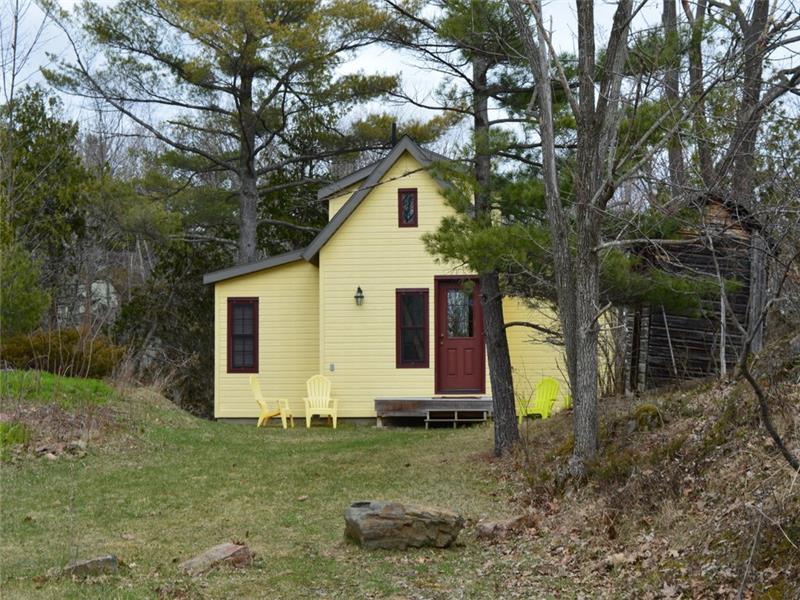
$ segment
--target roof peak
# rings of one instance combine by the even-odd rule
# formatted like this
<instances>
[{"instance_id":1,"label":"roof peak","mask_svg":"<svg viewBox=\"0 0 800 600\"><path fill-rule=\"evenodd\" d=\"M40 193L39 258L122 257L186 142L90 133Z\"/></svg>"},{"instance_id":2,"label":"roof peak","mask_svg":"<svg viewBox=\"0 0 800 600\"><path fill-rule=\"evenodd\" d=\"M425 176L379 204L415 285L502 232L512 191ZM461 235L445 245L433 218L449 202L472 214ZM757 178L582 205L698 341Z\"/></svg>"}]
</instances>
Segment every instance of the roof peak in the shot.
<instances>
[{"instance_id":1,"label":"roof peak","mask_svg":"<svg viewBox=\"0 0 800 600\"><path fill-rule=\"evenodd\" d=\"M328 200L343 190L367 178L375 168L376 168L397 148L402 147L404 151L412 148L416 150L418 154L423 156L427 162L450 160L449 158L430 150L425 149L408 134L403 134L399 140L391 147L385 155L365 166L355 170L351 173L332 182L320 188L317 193L317 200Z\"/></svg>"}]
</instances>

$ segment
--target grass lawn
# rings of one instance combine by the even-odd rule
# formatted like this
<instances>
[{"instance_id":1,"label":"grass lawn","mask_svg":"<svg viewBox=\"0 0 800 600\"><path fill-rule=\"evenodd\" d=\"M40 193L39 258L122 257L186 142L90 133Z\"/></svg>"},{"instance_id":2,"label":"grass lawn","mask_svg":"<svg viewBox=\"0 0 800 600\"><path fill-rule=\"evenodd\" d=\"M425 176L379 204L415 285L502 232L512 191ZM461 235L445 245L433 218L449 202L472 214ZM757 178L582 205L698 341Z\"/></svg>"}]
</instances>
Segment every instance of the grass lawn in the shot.
<instances>
[{"instance_id":1,"label":"grass lawn","mask_svg":"<svg viewBox=\"0 0 800 600\"><path fill-rule=\"evenodd\" d=\"M393 429L379 430L371 427L303 428L287 431L202 421L181 414L162 404L158 406L136 397L110 401L124 404L120 413L127 422L124 442L90 447L88 457L51 460L31 458L2 466L2 487L0 573L3 597L186 598L309 598L446 598L547 597L569 583L536 560L535 539L518 554L475 540L468 527L455 547L445 550L365 551L343 540L343 510L352 500L387 499L428 504L461 512L469 519L511 517L519 512L509 500L516 492L513 483L500 479L501 471L487 457L492 431L488 427L454 430ZM216 544L232 540L245 541L257 555L255 565L244 569L221 568L195 580L180 574L176 564ZM37 577L73 558L87 558L113 552L125 563L119 574L82 583ZM523 572L528 590L517 587L514 578Z\"/></svg>"}]
</instances>

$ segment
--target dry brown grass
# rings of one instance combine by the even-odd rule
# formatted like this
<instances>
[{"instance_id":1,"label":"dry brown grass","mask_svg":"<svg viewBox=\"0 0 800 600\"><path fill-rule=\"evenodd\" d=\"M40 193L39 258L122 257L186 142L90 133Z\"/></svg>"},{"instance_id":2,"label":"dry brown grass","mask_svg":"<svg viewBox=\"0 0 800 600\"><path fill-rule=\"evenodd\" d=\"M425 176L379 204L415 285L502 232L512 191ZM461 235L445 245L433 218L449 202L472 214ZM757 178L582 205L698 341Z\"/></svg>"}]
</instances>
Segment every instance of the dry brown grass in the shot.
<instances>
[{"instance_id":1,"label":"dry brown grass","mask_svg":"<svg viewBox=\"0 0 800 600\"><path fill-rule=\"evenodd\" d=\"M745 385L713 385L708 383L645 396L637 400L614 398L603 402L601 431L602 447L597 460L591 465L589 482L579 486L561 476L571 445L571 420L567 414L526 425L526 446L510 472L520 473L529 493L527 501L539 515L539 534L579 580L595 578L597 594L613 597L730 597L741 590L757 597L798 597L800 586L800 483L758 424L755 402ZM784 386L784 401L776 417L796 453L800 448L796 433L800 416L800 386Z\"/></svg>"}]
</instances>

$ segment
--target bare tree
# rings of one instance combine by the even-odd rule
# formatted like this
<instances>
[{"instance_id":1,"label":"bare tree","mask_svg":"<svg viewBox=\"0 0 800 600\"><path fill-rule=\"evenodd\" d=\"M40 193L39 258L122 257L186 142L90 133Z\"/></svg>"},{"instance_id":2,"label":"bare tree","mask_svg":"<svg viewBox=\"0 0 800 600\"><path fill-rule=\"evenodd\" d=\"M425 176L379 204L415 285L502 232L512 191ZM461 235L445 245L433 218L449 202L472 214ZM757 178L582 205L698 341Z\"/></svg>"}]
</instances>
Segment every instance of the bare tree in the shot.
<instances>
[{"instance_id":1,"label":"bare tree","mask_svg":"<svg viewBox=\"0 0 800 600\"><path fill-rule=\"evenodd\" d=\"M624 0L618 3L606 52L605 65L598 92L595 86L596 78L595 22L593 2L585 0L577 1L578 31L578 98L574 96L567 81L564 88L576 119L577 155L577 171L575 175L574 210L576 245L574 255L570 245L567 209L561 198L558 178L549 73L553 55L539 0L529 2L536 24L538 35L535 39L522 5L515 0L510 1L511 6L533 74L537 83L545 194L551 233L552 251L556 273L558 305L567 355L568 370L575 399L574 408L575 450L569 468L576 476L585 473L585 462L593 458L597 450L598 322L603 311L599 305L599 254L601 216L615 189L609 178L614 163L620 113L621 74L627 55L627 41L633 2Z\"/></svg>"},{"instance_id":2,"label":"bare tree","mask_svg":"<svg viewBox=\"0 0 800 600\"><path fill-rule=\"evenodd\" d=\"M4 127L6 135L2 136L0 148L0 177L5 183L5 200L13 204L7 210L13 209L14 187L15 179L11 162L14 150L10 145L14 142L11 133L14 124L15 98L19 85L25 82L25 71L32 55L40 46L49 20L49 13L46 9L32 28L25 28L24 23L28 14L39 10L36 3L31 0L23 2L15 0L4 3L0 12L0 71L2 75L2 84L4 101L6 106Z\"/></svg>"},{"instance_id":3,"label":"bare tree","mask_svg":"<svg viewBox=\"0 0 800 600\"><path fill-rule=\"evenodd\" d=\"M575 451L569 465L572 473L580 476L597 449L597 345L599 325L607 306L600 306L599 267L603 251L611 247L622 247L644 241L624 238L603 242L600 228L620 183L634 176L667 144L672 187L691 185L682 167L684 146L697 149L701 184L696 189L717 190L732 185L748 186L741 173L731 179L730 169L740 155L742 161L752 160L752 139L757 134L760 117L771 104L795 86L800 76L800 66L772 73L765 92L756 93L764 85L763 62L770 52L793 39L788 33L798 23L796 14L786 12L764 27L763 11L776 16L776 5L764 7L756 1L749 17L734 3L711 2L715 10L732 11L741 35L730 34L728 50L716 57L712 69L705 68L703 48L708 2L699 0L693 13L686 2L682 3L691 27L689 46L689 90L682 97L675 63L669 63L664 76L663 92L669 108L646 132L626 141L624 150L617 150L623 110L635 111L636 103L625 98L623 80L629 48L630 23L645 3L618 2L603 59L602 71L598 73L594 8L592 1L576 0L578 29L577 94L573 94L544 22L541 0L509 0L537 86L543 174L557 287L558 308L563 330L568 367L575 400ZM556 70L576 121L577 148L573 195L566 203L559 190L559 166L554 143L552 93L547 84L551 67ZM741 91L735 129L716 161L705 108L706 99L721 81L737 81ZM662 18L668 37L676 35L677 19L673 5L667 1ZM682 120L694 114L689 144L684 145L681 135Z\"/></svg>"}]
</instances>

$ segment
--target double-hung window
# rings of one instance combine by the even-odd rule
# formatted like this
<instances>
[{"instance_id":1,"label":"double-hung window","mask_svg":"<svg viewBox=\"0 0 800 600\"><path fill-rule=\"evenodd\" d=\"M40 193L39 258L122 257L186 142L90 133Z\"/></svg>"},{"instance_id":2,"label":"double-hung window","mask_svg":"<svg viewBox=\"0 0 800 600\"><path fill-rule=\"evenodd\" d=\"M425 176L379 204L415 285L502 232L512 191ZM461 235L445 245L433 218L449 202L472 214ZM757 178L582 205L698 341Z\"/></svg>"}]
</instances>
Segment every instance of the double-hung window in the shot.
<instances>
[{"instance_id":1,"label":"double-hung window","mask_svg":"<svg viewBox=\"0 0 800 600\"><path fill-rule=\"evenodd\" d=\"M258 298L228 298L228 321L228 362L228 373L258 373Z\"/></svg>"},{"instance_id":2,"label":"double-hung window","mask_svg":"<svg viewBox=\"0 0 800 600\"><path fill-rule=\"evenodd\" d=\"M429 363L428 293L428 289L397 289L396 294L396 368L429 368Z\"/></svg>"}]
</instances>

